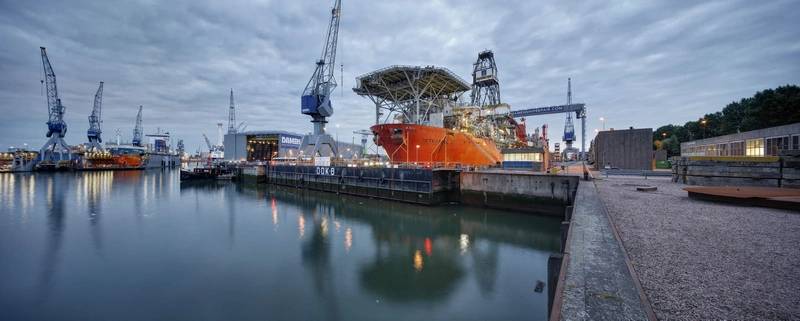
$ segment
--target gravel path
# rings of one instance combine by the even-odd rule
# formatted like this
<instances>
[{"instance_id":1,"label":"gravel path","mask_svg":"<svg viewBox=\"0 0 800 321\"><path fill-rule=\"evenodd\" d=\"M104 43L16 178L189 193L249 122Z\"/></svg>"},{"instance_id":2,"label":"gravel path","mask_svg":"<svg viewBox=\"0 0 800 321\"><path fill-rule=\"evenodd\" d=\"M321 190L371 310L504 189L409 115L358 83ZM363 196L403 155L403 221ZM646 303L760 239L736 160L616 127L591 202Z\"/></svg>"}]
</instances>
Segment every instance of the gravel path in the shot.
<instances>
[{"instance_id":1,"label":"gravel path","mask_svg":"<svg viewBox=\"0 0 800 321\"><path fill-rule=\"evenodd\" d=\"M655 313L660 320L732 319L746 320L800 320L800 213L773 209L735 206L689 199L682 185L661 179L652 179L613 177L595 181L599 191L620 234L631 261ZM658 192L637 192L634 187L638 184L657 186Z\"/></svg>"}]
</instances>

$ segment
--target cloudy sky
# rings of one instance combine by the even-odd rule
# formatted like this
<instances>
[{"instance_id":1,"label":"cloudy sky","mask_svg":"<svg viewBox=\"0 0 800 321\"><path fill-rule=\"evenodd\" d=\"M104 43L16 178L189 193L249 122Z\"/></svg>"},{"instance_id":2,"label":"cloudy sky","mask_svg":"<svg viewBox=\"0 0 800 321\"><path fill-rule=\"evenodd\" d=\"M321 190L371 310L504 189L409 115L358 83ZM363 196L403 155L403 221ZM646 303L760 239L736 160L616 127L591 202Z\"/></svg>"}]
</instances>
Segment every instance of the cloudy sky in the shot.
<instances>
[{"instance_id":1,"label":"cloudy sky","mask_svg":"<svg viewBox=\"0 0 800 321\"><path fill-rule=\"evenodd\" d=\"M344 0L337 63L344 64L344 82L337 90L331 124L340 124L338 136L349 141L354 130L369 128L374 117L374 106L352 92L355 76L393 64L446 66L467 81L479 50L493 49L499 69L502 100L516 109L565 103L567 77L573 77L573 100L588 104L587 134L590 140L604 116L608 127L656 127L670 123L685 123L763 89L800 83L799 1L528 1L404 1ZM26 1L0 0L0 148L26 143L37 150L45 141L47 110L41 84L42 68L39 47L45 45L57 76L59 94L66 108L67 142L74 145L86 141L87 120L99 80L105 82L103 118L104 140L111 141L119 128L125 141L130 139L137 107L143 104L145 132L153 132L159 127L186 141L187 150L194 152L203 145L201 133L216 137L216 123L227 119L228 91L234 88L239 119L248 122L248 129L280 129L303 133L311 130L310 118L299 113L299 98L320 53L332 2L324 0L266 1ZM552 136L560 138L564 122L564 114L527 119L529 129L544 123L550 124Z\"/></svg>"}]
</instances>

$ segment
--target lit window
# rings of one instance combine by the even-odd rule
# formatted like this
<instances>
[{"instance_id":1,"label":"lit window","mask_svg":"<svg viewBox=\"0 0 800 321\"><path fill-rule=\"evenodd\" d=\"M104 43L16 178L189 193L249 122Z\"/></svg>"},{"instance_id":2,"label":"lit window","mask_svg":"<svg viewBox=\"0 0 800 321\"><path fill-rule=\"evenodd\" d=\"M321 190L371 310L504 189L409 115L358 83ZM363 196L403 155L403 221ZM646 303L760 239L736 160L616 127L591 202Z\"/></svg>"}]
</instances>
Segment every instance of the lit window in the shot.
<instances>
[{"instance_id":1,"label":"lit window","mask_svg":"<svg viewBox=\"0 0 800 321\"><path fill-rule=\"evenodd\" d=\"M750 139L746 141L746 151L745 156L764 156L764 141L763 137L758 139Z\"/></svg>"}]
</instances>

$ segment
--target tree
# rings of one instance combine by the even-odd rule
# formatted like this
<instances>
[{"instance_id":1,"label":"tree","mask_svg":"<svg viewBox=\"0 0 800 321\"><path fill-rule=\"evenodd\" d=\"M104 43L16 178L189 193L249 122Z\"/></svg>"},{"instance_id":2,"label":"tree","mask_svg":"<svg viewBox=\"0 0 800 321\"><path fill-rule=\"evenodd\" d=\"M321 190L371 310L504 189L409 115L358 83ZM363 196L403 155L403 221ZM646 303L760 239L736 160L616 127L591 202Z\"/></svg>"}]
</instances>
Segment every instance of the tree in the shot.
<instances>
[{"instance_id":1,"label":"tree","mask_svg":"<svg viewBox=\"0 0 800 321\"><path fill-rule=\"evenodd\" d=\"M680 151L680 143L693 140L789 124L800 122L800 88L796 85L787 85L772 89L768 89L758 92L752 97L729 103L721 111L705 115L696 121L689 121L682 125L667 125L659 127L653 134L654 147L657 140L661 147L667 150L669 155L678 155Z\"/></svg>"}]
</instances>

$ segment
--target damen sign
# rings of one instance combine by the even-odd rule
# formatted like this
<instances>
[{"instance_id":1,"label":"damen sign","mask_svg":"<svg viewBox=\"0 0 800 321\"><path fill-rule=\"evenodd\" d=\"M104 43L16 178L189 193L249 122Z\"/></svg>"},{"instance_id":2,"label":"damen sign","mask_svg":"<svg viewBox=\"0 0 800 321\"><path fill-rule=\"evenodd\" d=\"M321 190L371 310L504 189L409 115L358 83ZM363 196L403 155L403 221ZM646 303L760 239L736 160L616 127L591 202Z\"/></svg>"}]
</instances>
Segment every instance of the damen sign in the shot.
<instances>
[{"instance_id":1,"label":"damen sign","mask_svg":"<svg viewBox=\"0 0 800 321\"><path fill-rule=\"evenodd\" d=\"M293 136L281 135L280 138L280 142L282 146L287 147L294 148L298 148L302 142L302 138L297 136Z\"/></svg>"}]
</instances>

